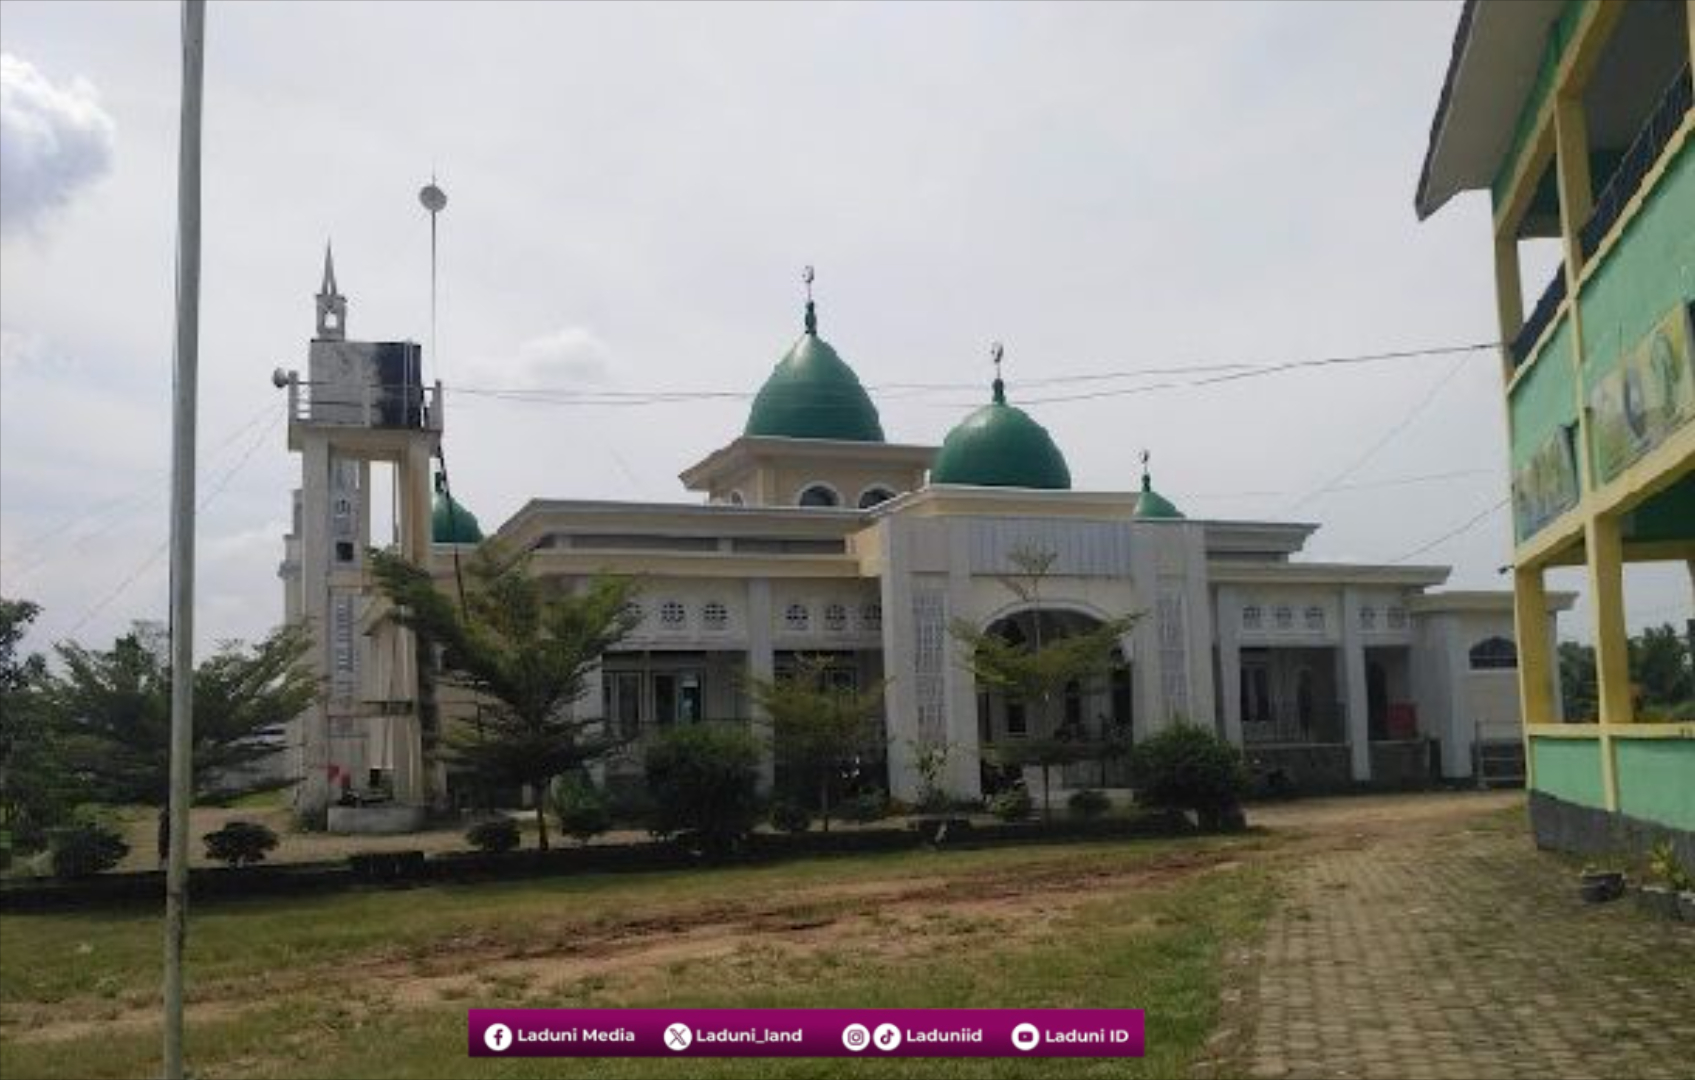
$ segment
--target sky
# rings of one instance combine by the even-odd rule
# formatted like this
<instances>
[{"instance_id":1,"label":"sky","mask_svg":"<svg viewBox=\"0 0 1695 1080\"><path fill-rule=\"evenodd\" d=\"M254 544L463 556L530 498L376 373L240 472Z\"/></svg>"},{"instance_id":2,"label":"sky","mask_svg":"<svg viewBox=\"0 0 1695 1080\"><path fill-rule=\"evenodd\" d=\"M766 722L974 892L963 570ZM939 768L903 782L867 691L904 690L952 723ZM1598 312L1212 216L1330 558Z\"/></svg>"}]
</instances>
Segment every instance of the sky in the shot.
<instances>
[{"instance_id":1,"label":"sky","mask_svg":"<svg viewBox=\"0 0 1695 1080\"><path fill-rule=\"evenodd\" d=\"M446 441L455 492L490 531L532 497L695 501L676 474L741 432L750 396L801 330L801 266L815 265L821 329L872 391L891 441L935 443L988 393L990 342L1003 341L1013 403L1089 388L1136 392L1029 405L1066 453L1077 488L1131 490L1146 449L1159 488L1193 517L1316 521L1307 558L1452 565L1451 587L1507 588L1508 518L1498 359L1488 349L1178 388L1208 365L1279 362L1481 343L1495 337L1486 196L1466 195L1421 225L1411 199L1460 4L643 4L213 2L207 32L197 605L198 646L261 635L282 617L278 563L300 462L288 452L274 367L304 367L325 243L332 240L352 338L429 339L429 227L415 193L434 174L450 199L441 219L437 347L425 368L447 384ZM108 641L134 620L165 614L180 13L175 3L6 2L0 42L0 592L44 605L31 643ZM1626 596L1633 626L1690 616L1689 574L1680 565L1631 569ZM730 391L728 396L621 407L522 403L489 390ZM1180 374L1071 385L1042 380L1152 368ZM1560 631L1589 636L1582 600ZM920 392L876 388L917 382L951 387Z\"/></svg>"}]
</instances>

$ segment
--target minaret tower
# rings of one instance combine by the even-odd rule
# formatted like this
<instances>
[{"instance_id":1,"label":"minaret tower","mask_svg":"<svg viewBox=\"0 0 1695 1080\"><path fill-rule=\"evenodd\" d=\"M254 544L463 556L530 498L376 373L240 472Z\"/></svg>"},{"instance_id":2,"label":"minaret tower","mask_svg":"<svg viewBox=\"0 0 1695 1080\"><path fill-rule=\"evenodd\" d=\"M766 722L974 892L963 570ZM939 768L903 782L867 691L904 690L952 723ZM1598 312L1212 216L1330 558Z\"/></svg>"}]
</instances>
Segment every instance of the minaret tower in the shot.
<instances>
[{"instance_id":1,"label":"minaret tower","mask_svg":"<svg viewBox=\"0 0 1695 1080\"><path fill-rule=\"evenodd\" d=\"M332 252L326 245L322 283L316 297L316 329L309 348L307 377L279 370L273 381L288 392L288 447L301 455L302 475L284 567L287 617L307 623L315 640L310 659L323 676L323 698L299 719L296 808L340 831L391 831L420 823L430 792L422 759L415 658L410 634L382 618L366 555L372 544L391 546L415 564L429 567L432 553L430 464L439 449L443 422L441 387L421 385L421 348L413 342L351 342L346 335L346 301L337 284ZM392 470L395 505L394 535L372 537L372 468ZM389 796L385 811L359 815L340 805L344 796L378 792Z\"/></svg>"}]
</instances>

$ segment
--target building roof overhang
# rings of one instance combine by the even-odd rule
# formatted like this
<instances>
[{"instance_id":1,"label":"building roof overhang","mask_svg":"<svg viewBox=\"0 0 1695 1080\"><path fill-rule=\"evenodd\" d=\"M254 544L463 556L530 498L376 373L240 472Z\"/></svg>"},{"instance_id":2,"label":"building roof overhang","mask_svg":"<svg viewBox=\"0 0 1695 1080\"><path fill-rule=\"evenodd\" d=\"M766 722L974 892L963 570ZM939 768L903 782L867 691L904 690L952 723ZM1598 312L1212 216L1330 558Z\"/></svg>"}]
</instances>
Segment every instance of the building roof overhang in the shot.
<instances>
[{"instance_id":1,"label":"building roof overhang","mask_svg":"<svg viewBox=\"0 0 1695 1080\"><path fill-rule=\"evenodd\" d=\"M1512 613L1515 594L1510 590L1452 590L1425 594L1412 600L1408 607L1416 614L1436 614L1466 612L1489 613ZM1570 610L1576 601L1576 593L1561 591L1549 591L1546 596L1547 609L1551 612Z\"/></svg>"},{"instance_id":2,"label":"building roof overhang","mask_svg":"<svg viewBox=\"0 0 1695 1080\"><path fill-rule=\"evenodd\" d=\"M806 439L771 436L742 436L711 453L678 475L688 490L708 490L716 477L737 473L754 465L774 460L793 462L825 460L838 463L846 461L922 468L928 468L937 451L935 446L822 439Z\"/></svg>"},{"instance_id":3,"label":"building roof overhang","mask_svg":"<svg viewBox=\"0 0 1695 1080\"><path fill-rule=\"evenodd\" d=\"M1423 221L1459 192L1489 187L1510 149L1522 108L1535 82L1549 28L1560 18L1564 0L1518 0L1512 2L1465 0L1432 125L1415 196L1415 210Z\"/></svg>"},{"instance_id":4,"label":"building roof overhang","mask_svg":"<svg viewBox=\"0 0 1695 1080\"><path fill-rule=\"evenodd\" d=\"M1366 585L1426 588L1441 584L1449 578L1450 568L1430 565L1402 565L1307 562L1254 562L1226 560L1208 562L1208 576L1214 584Z\"/></svg>"}]
</instances>

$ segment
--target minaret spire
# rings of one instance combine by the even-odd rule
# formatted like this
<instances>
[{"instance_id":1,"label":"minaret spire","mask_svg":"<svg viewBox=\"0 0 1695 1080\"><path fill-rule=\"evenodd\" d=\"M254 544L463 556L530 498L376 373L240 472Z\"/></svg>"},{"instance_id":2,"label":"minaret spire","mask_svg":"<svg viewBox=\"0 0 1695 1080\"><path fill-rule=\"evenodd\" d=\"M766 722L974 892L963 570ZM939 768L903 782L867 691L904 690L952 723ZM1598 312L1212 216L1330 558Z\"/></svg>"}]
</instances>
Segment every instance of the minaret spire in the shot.
<instances>
[{"instance_id":1,"label":"minaret spire","mask_svg":"<svg viewBox=\"0 0 1695 1080\"><path fill-rule=\"evenodd\" d=\"M1002 363L1004 355L1004 346L999 341L991 343L990 350L991 359L995 369L995 377L992 383L994 404L1006 404L1004 383L1002 376Z\"/></svg>"},{"instance_id":2,"label":"minaret spire","mask_svg":"<svg viewBox=\"0 0 1695 1080\"><path fill-rule=\"evenodd\" d=\"M1150 454L1147 449L1143 449L1140 454L1140 459L1142 467L1141 488L1143 492L1151 492L1151 479L1149 467Z\"/></svg>"},{"instance_id":3,"label":"minaret spire","mask_svg":"<svg viewBox=\"0 0 1695 1080\"><path fill-rule=\"evenodd\" d=\"M817 320L815 306L812 293L812 285L815 275L814 269L811 265L807 265L803 268L802 279L805 285L806 298L805 311L805 334L812 336L817 336Z\"/></svg>"},{"instance_id":4,"label":"minaret spire","mask_svg":"<svg viewBox=\"0 0 1695 1080\"><path fill-rule=\"evenodd\" d=\"M317 314L317 328L316 337L320 340L345 340L346 299L339 292L335 276L331 243L326 241L323 278L316 300Z\"/></svg>"}]
</instances>

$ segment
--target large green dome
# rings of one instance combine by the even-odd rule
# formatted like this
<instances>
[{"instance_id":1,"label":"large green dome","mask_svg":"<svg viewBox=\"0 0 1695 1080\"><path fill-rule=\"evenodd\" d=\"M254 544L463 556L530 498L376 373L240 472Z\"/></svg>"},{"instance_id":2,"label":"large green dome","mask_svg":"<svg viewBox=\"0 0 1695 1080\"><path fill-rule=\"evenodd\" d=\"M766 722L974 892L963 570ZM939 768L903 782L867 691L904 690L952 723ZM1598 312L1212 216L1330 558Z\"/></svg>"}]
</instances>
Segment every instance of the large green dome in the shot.
<instances>
[{"instance_id":1,"label":"large green dome","mask_svg":"<svg viewBox=\"0 0 1695 1080\"><path fill-rule=\"evenodd\" d=\"M754 400L744 435L882 443L885 439L877 410L853 371L817 333L815 305L808 300L806 312L806 331L778 364Z\"/></svg>"},{"instance_id":2,"label":"large green dome","mask_svg":"<svg viewBox=\"0 0 1695 1080\"><path fill-rule=\"evenodd\" d=\"M947 435L930 472L930 483L1067 490L1071 487L1071 478L1065 459L1045 428L1023 411L1006 403L1003 380L995 379L993 401L973 412Z\"/></svg>"},{"instance_id":3,"label":"large green dome","mask_svg":"<svg viewBox=\"0 0 1695 1080\"><path fill-rule=\"evenodd\" d=\"M432 505L431 530L433 542L447 544L478 544L485 538L476 517L445 490L439 474L436 479L436 489Z\"/></svg>"}]
</instances>

